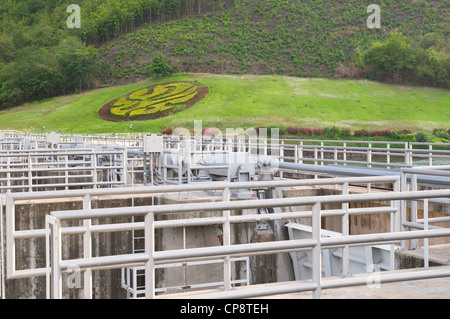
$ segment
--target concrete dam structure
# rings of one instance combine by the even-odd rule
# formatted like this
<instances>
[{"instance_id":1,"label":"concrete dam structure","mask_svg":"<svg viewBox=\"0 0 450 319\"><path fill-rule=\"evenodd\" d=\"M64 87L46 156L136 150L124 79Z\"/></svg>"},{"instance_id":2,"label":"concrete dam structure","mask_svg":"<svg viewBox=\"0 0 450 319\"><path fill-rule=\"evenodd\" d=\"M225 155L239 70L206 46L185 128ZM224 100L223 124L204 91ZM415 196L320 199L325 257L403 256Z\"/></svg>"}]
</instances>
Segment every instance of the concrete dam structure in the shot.
<instances>
[{"instance_id":1,"label":"concrete dam structure","mask_svg":"<svg viewBox=\"0 0 450 319\"><path fill-rule=\"evenodd\" d=\"M0 135L1 247L1 298L75 299L176 298L260 298L267 296L307 293L309 297L320 298L327 290L352 286L365 286L375 273L381 283L450 277L450 215L450 151L442 144L359 141L277 140L240 136L221 138L208 138L150 135L85 135L50 133L30 133L3 131Z\"/></svg>"}]
</instances>

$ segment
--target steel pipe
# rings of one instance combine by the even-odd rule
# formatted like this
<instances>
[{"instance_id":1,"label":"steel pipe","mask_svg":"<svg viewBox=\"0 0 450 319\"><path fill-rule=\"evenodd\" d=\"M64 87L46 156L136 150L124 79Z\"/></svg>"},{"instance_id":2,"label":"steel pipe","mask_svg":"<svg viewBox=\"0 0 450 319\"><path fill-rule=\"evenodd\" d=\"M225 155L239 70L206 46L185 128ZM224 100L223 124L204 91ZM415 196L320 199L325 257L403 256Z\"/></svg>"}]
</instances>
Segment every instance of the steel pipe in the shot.
<instances>
[{"instance_id":1,"label":"steel pipe","mask_svg":"<svg viewBox=\"0 0 450 319\"><path fill-rule=\"evenodd\" d=\"M199 293L188 295L174 295L173 299L183 298L184 299L224 299L247 298L269 296L297 293L309 291L313 291L317 289L317 285L309 281L294 282L290 281L282 283L254 285L250 287L236 287L234 291L222 292L220 291L208 293ZM386 271L375 274L379 284L406 281L448 277L450 276L450 267L445 266L443 267L436 267L423 270L412 269L399 272ZM362 286L370 284L374 277L374 273L370 273L361 275L360 274L344 278L323 278L321 284L321 289L331 289L355 286Z\"/></svg>"},{"instance_id":2,"label":"steel pipe","mask_svg":"<svg viewBox=\"0 0 450 319\"><path fill-rule=\"evenodd\" d=\"M292 187L299 186L312 186L325 185L342 184L346 182L355 183L373 183L394 182L398 180L398 176L368 176L370 177L343 178L308 180L286 180L264 181L240 182L222 182L206 183L202 182L183 185L136 187L131 188L125 187L106 189L73 190L55 191L46 191L32 194L26 193L12 193L7 195L16 200L44 199L55 198L64 198L81 197L87 194L94 196L112 195L143 194L161 193L184 192L215 190L230 188L228 189L267 188Z\"/></svg>"},{"instance_id":3,"label":"steel pipe","mask_svg":"<svg viewBox=\"0 0 450 319\"><path fill-rule=\"evenodd\" d=\"M401 192L367 193L363 194L341 195L333 195L313 197L289 198L250 200L246 200L227 202L201 203L189 204L173 204L154 206L145 206L122 208L94 209L90 210L66 211L55 211L50 214L62 220L70 220L86 218L90 218L115 217L131 215L144 215L151 211L156 214L171 213L175 211L180 213L202 211L217 211L275 207L281 207L307 205L312 205L318 202L323 204L379 201L410 200L426 198L450 197L450 190L431 190L429 191Z\"/></svg>"}]
</instances>

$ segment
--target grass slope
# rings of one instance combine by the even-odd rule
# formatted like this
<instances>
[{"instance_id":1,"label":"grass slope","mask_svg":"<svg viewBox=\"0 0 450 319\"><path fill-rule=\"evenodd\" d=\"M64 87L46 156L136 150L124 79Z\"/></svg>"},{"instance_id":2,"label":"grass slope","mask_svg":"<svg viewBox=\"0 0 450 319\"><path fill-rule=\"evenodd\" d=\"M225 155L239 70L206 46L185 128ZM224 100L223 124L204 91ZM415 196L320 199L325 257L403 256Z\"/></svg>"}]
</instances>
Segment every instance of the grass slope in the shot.
<instances>
[{"instance_id":1,"label":"grass slope","mask_svg":"<svg viewBox=\"0 0 450 319\"><path fill-rule=\"evenodd\" d=\"M289 126L314 127L321 128L334 125L354 129L369 128L367 129L407 128L415 130L429 130L440 127L448 128L450 121L450 94L449 90L391 85L365 81L296 78L284 76L267 76L245 75L241 76L179 73L170 77L91 91L82 94L55 98L29 104L9 110L0 112L0 129L12 129L24 131L41 131L45 125L45 131L57 131L79 133L109 133L142 132L160 133L171 122L173 127L178 126L192 129L195 120L203 120L203 128L213 126L220 128L224 133L226 128L271 127L285 128ZM107 102L132 91L159 82L178 81L197 80L209 86L210 94L197 104L186 110L166 117L152 120L127 122L112 122L101 119L97 114L98 109Z\"/></svg>"}]
</instances>

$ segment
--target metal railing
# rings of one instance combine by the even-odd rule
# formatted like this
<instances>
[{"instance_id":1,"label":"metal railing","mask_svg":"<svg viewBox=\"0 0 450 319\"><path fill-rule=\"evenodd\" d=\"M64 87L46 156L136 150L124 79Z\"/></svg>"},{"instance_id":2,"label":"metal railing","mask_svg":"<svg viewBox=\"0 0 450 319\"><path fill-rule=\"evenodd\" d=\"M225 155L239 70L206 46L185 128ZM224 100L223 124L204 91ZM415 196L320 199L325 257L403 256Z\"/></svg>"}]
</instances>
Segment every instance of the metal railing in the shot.
<instances>
[{"instance_id":1,"label":"metal railing","mask_svg":"<svg viewBox=\"0 0 450 319\"><path fill-rule=\"evenodd\" d=\"M168 186L69 190L72 186L83 187L97 187L112 186L111 180L104 183L96 178L95 172L105 169L103 175L110 175L111 171L122 170L123 179L112 183L121 184L131 180L126 177L131 172L133 187L134 173L146 173L138 167L143 164L141 157L127 155L127 150L142 150L142 134L114 135L92 135L60 134L61 143L80 143L104 145L121 145L122 151L95 152L85 149L38 149L46 143L46 133L1 132L0 137L12 139L0 145L0 204L6 201L6 257L2 250L2 286L5 286L5 269L8 279L42 276L50 277L50 267L19 270L15 268L16 253L15 240L29 238L48 238L51 228L56 231L59 225L51 224L73 215L59 212L53 217L49 217L46 229L15 230L15 206L18 201L28 200L68 198L82 200L84 212L91 212L91 199L98 196L168 193L176 192L188 194L192 191L220 190L224 192L222 202L228 205L230 190L241 188L342 185L342 200L347 198L349 183L368 183L368 192L372 183L392 182L394 193L404 197L396 199L395 205L381 209L381 213L391 213L391 233L402 232L393 241L402 243L405 248L407 228L420 229L412 232L420 237L425 234L443 234L446 230L428 224L449 220L444 217L428 219L428 204L433 201L449 202L435 197L448 197L446 190L430 193L417 191L417 175L449 176L445 166L436 166L435 160L450 161L450 151L437 149L435 143L416 143L365 141L329 141L281 139L277 141L248 139L201 139L190 156L195 157L195 151L205 155L209 152L258 152L270 156L272 146L281 162L308 163L318 165L337 164L373 167L402 168L401 183L398 176L304 180L286 180L266 182L235 183L217 182L210 184L199 183L187 185L174 185ZM83 226L60 229L63 234L84 234L88 243L91 233L109 231L107 226L93 225L86 220ZM343 205L341 212L320 211L321 216L343 214L343 235L347 238L348 217L354 213L377 213L376 209L357 211L348 209L349 202L338 202ZM143 255L124 257L129 263L124 266L143 267L148 272L148 265L169 261L162 252L155 252L157 259L146 257L137 263L133 258L142 258ZM222 216L198 222L203 223L215 222L229 228L231 223L247 221L243 216L229 216L229 210L224 210ZM183 139L176 137L164 137L165 154L181 151ZM115 166L110 163L100 169L96 155L118 156L121 164ZM145 229L149 234L154 231L145 223L122 224L123 230L138 230ZM300 215L290 214L251 217L257 220L268 218L292 218L305 215L302 211ZM225 261L225 268L229 269L230 256L241 256L239 252L224 256L220 254L206 257L213 259L217 257ZM72 176L86 178L91 175L93 180L85 184L69 180ZM34 140L36 149L24 150L24 138ZM151 221L147 213L138 213L146 218L147 222L157 227L166 227L158 221ZM417 216L417 203L423 203L424 217L421 221ZM54 185L38 183L49 178L57 178L60 182ZM253 253L268 252L260 247L242 247ZM411 201L411 221L406 221L407 201ZM419 159L431 166L422 168L412 167ZM312 246L303 247L314 250L317 246L326 245L316 238ZM224 286L230 287L229 271L224 271ZM51 167L45 162L49 157L61 159ZM86 263L96 260L85 247ZM1 190L22 190L26 192L1 194ZM316 276L311 290L321 290ZM63 190L35 192L57 186ZM177 162L173 167L181 171L183 163ZM181 221L193 226L197 221L186 220ZM116 264L107 264L98 267L115 268ZM83 155L85 163L72 158ZM177 226L176 222L168 221L168 227ZM154 298L156 290L146 292ZM193 165L187 168L200 167L193 159ZM308 205L323 203L320 199ZM3 223L3 205L1 205L1 219ZM89 275L85 281L89 289ZM409 189L407 176L411 176ZM411 194L423 196L410 198ZM130 213L138 208L130 207ZM61 260L63 271L66 264ZM285 243L273 244L282 247ZM345 255L347 245L343 243ZM85 298L89 298L90 294L86 292ZM21 160L14 163L12 158ZM72 169L80 174L72 174ZM87 266L86 274L91 273ZM182 207L174 208L178 212ZM80 173L88 171L92 174ZM227 247L235 246L228 243ZM196 210L194 206L188 209ZM445 147L450 145L438 144ZM228 291L224 295L233 293ZM157 214L152 208L152 213Z\"/></svg>"},{"instance_id":2,"label":"metal railing","mask_svg":"<svg viewBox=\"0 0 450 319\"><path fill-rule=\"evenodd\" d=\"M46 149L44 150L22 150L0 151L0 192L9 191L31 191L54 189L64 189L86 187L110 187L114 185L126 184L127 171L126 162L126 153L123 151L95 151L91 149L68 149L64 150L58 149Z\"/></svg>"},{"instance_id":3,"label":"metal railing","mask_svg":"<svg viewBox=\"0 0 450 319\"><path fill-rule=\"evenodd\" d=\"M426 186L426 180L429 179L430 184L435 183L441 179L450 177L450 165L443 165L441 166L426 166L410 168L402 168L401 170L402 192L413 191L417 191L419 188L419 181ZM418 201L411 201L410 214L409 222L405 220L407 216L403 216L402 225L404 230L408 227L415 229L422 229L426 230L431 229L439 229L440 227L429 225L432 224L446 222L450 222L450 217L438 217L430 218L428 217L429 207L429 199L425 199ZM427 268L429 262L429 248L428 239L424 239L424 263ZM440 199L432 201L437 204L450 205L450 199ZM421 204L423 215L423 219L418 219L419 204ZM411 245L413 249L417 248L417 240L412 240ZM406 203L402 201L402 205L406 210ZM402 247L406 248L406 243L402 241ZM450 188L450 184L447 184L446 188ZM447 183L448 179L444 179L445 183Z\"/></svg>"},{"instance_id":4,"label":"metal railing","mask_svg":"<svg viewBox=\"0 0 450 319\"><path fill-rule=\"evenodd\" d=\"M296 251L304 249L312 250L313 258L313 282L297 283L295 291L311 290L315 297L320 297L322 288L330 288L322 285L321 262L321 249L354 245L394 242L414 238L426 238L450 236L450 229L438 229L401 232L400 201L437 198L450 196L450 190L432 190L434 191L388 192L357 194L257 200L228 202L134 207L135 208L121 208L52 212L47 221L48 233L52 234L48 244L51 248L52 266L47 273L49 297L61 298L61 274L68 269L68 265L75 264L83 271L139 266L145 266L145 289L147 298L155 298L155 266L162 263L224 258L225 262L233 257ZM144 253L84 258L72 260L61 260L61 236L64 230L61 226L61 221L74 220L83 220L87 223L92 218L131 216L144 216L145 220L143 224L146 240ZM312 238L308 239L232 245L230 241L231 224L238 223L301 217L310 217L312 221ZM167 227L202 225L216 225L222 223L224 231L224 246L195 248L167 251L155 251L155 229ZM363 214L368 213L393 213L391 232L374 234L358 235L344 235L340 237L321 238L321 216L347 216L351 214ZM229 211L240 209L295 206L311 205L313 210L279 214L232 216ZM178 212L179 214L200 211L221 211L223 216L176 220L158 221L154 218L160 214ZM345 204L368 201L391 202L390 206L352 209L346 208L322 211L321 204ZM230 292L230 269L226 266L224 271L225 291L224 296L240 296L238 292ZM246 296L271 295L273 291L261 292L256 286L256 291L245 289ZM354 279L345 277L332 285L342 287L354 284ZM132 225L103 225L103 231L115 231L126 228ZM93 228L86 226L78 230L89 238ZM397 280L407 280L413 278L416 274L409 276L402 274ZM292 283L286 283L287 292L292 292ZM205 295L210 297L223 295L219 294ZM50 277L53 286L50 292Z\"/></svg>"},{"instance_id":5,"label":"metal railing","mask_svg":"<svg viewBox=\"0 0 450 319\"><path fill-rule=\"evenodd\" d=\"M127 291L127 295L132 298L137 298L145 293L145 283L139 281L139 277L145 278L145 267L141 266L142 267L134 267L122 268L121 277L122 287ZM225 281L219 281L215 282L197 283L187 285L186 283L176 286L165 287L159 288L155 288L155 293L172 293L209 288L219 288L225 285ZM223 264L223 259L219 259L217 260L209 260L189 262L184 262L156 265L155 269L173 268L178 267L183 267L212 264ZM245 262L246 268L246 277L242 279L231 279L230 283L232 287L236 285L250 285L250 264L249 257L242 257L238 258L230 258L230 262Z\"/></svg>"},{"instance_id":6,"label":"metal railing","mask_svg":"<svg viewBox=\"0 0 450 319\"><path fill-rule=\"evenodd\" d=\"M17 260L22 257L23 252L17 251L15 242L20 239L43 238L46 234L46 229L40 229L16 230L16 218L15 209L16 205L25 202L35 202L40 200L51 199L57 201L62 198L82 201L82 209L89 209L93 198L99 199L103 196L117 196L121 195L136 196L140 194L171 193L187 193L195 191L220 190L225 190L222 200L227 200L229 197L228 190L239 189L246 189L254 187L282 187L305 186L336 185L343 184L350 179L337 179L309 180L286 180L262 182L230 183L223 182L209 183L199 183L187 185L148 187L140 187L128 188L128 187L105 189L93 189L58 191L37 192L31 193L12 193L4 194L6 205L6 249L7 273L7 278L11 279L24 278L36 276L42 276L46 274L46 268L24 269L17 270L15 265ZM372 178L352 178L349 182L371 182L371 183L392 181L397 180L394 178L384 177ZM138 222L130 225L131 230L141 227ZM77 228L66 230L70 233L77 230ZM91 226L94 231L97 226ZM98 229L101 231L102 227Z\"/></svg>"},{"instance_id":7,"label":"metal railing","mask_svg":"<svg viewBox=\"0 0 450 319\"><path fill-rule=\"evenodd\" d=\"M234 189L310 186L333 185L343 185L346 183L368 183L372 184L381 183L392 183L396 184L395 189L399 189L398 181L398 177L359 177L355 178L342 178L311 180L289 180L246 182L235 182L195 183L186 185L176 185L140 187L122 187L107 189L91 189L69 190L36 192L32 193L10 193L4 194L6 206L6 234L7 252L6 256L7 264L7 277L11 279L45 275L45 269L43 268L16 270L15 263L18 257L15 247L16 240L30 238L44 238L47 231L43 228L39 228L24 230L16 230L16 205L25 202L36 202L40 200L50 200L57 201L62 198L82 202L81 211L91 209L93 199L99 199L103 196L113 197L123 195L131 196L173 193L179 193L187 195L189 192L218 190L222 192L221 201L228 201L230 198L230 192ZM130 223L131 230L142 228L142 224L136 223ZM76 227L71 230L67 230L69 234L77 230ZM97 226L92 226L94 230Z\"/></svg>"},{"instance_id":8,"label":"metal railing","mask_svg":"<svg viewBox=\"0 0 450 319\"><path fill-rule=\"evenodd\" d=\"M400 167L420 165L434 166L444 163L450 164L450 143L408 142L388 141L340 140L290 139L279 138L274 139L249 136L219 137L203 137L193 136L187 138L195 141L206 150L226 150L228 146L239 152L242 151L251 152L258 148L261 154L270 154L271 147L278 151L282 161L298 163L309 163L318 165L333 164L355 165L373 167ZM66 143L74 142L81 143L89 143L101 145L115 145L128 148L139 149L143 148L143 134L77 134L59 133L60 141ZM4 138L33 139L44 142L48 133L3 132ZM172 136L164 136L164 147L168 149L178 148L181 142L186 140L186 137Z\"/></svg>"}]
</instances>

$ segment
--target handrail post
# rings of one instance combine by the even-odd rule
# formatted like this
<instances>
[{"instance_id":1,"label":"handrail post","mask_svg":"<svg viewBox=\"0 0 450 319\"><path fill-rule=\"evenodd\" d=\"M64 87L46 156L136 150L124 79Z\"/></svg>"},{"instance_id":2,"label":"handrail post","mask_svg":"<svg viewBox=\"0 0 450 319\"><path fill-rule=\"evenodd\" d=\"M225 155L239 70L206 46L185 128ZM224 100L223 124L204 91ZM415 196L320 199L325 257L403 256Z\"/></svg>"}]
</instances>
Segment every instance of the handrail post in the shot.
<instances>
[{"instance_id":1,"label":"handrail post","mask_svg":"<svg viewBox=\"0 0 450 319\"><path fill-rule=\"evenodd\" d=\"M91 258L92 256L92 236L90 228L91 226L91 221L92 220L88 219L87 220L83 220L83 225L86 229L84 236L84 245L83 243L84 258ZM84 272L84 299L92 299L92 270L87 268Z\"/></svg>"},{"instance_id":2,"label":"handrail post","mask_svg":"<svg viewBox=\"0 0 450 319\"><path fill-rule=\"evenodd\" d=\"M407 207L407 203L405 199L401 199L403 200L400 200L400 223L401 231L406 231L406 227L404 226L404 222L406 222ZM407 192L408 190L407 178L407 174L402 170L401 173L400 188L401 192ZM402 250L407 248L406 240L402 240L401 242L401 246Z\"/></svg>"},{"instance_id":3,"label":"handrail post","mask_svg":"<svg viewBox=\"0 0 450 319\"><path fill-rule=\"evenodd\" d=\"M93 172L92 170L93 178L93 188L96 189L97 187L98 182L97 173L97 153L93 152L91 155L92 166Z\"/></svg>"},{"instance_id":4,"label":"handrail post","mask_svg":"<svg viewBox=\"0 0 450 319\"><path fill-rule=\"evenodd\" d=\"M46 245L46 295L46 299L50 299L51 297L51 272L52 270L50 258L51 236L52 233L50 229L50 224L55 225L55 220L56 220L53 216L47 215L45 219L46 233L45 241ZM53 229L54 231L54 226Z\"/></svg>"},{"instance_id":5,"label":"handrail post","mask_svg":"<svg viewBox=\"0 0 450 319\"><path fill-rule=\"evenodd\" d=\"M401 201L399 200L395 200L393 204L396 208L396 212L394 214L393 219L391 218L393 222L393 226L391 230L391 231L395 232L399 232L402 230L401 219ZM393 185L393 191L395 192L399 192L401 191L400 178L394 182Z\"/></svg>"},{"instance_id":6,"label":"handrail post","mask_svg":"<svg viewBox=\"0 0 450 319\"><path fill-rule=\"evenodd\" d=\"M416 223L417 221L417 215L418 207L416 199L411 201L411 205L410 212L411 216L410 218L411 222ZM411 181L410 183L411 187L411 191L417 191L417 174L411 174ZM417 248L417 239L412 239L411 242L412 248Z\"/></svg>"},{"instance_id":7,"label":"handrail post","mask_svg":"<svg viewBox=\"0 0 450 319\"><path fill-rule=\"evenodd\" d=\"M145 215L144 225L145 223L145 252L149 257L145 264L145 298L150 299L155 299L155 265L153 257L155 249L155 243L154 241L155 237L154 218L154 212L150 212Z\"/></svg>"},{"instance_id":8,"label":"handrail post","mask_svg":"<svg viewBox=\"0 0 450 319\"><path fill-rule=\"evenodd\" d=\"M321 222L320 209L321 203L316 201L312 208L312 236L316 243L312 250L312 265L313 263L312 272L312 277L313 281L317 286L313 293L313 298L317 299L321 298L321 279L322 275L321 248Z\"/></svg>"},{"instance_id":9,"label":"handrail post","mask_svg":"<svg viewBox=\"0 0 450 319\"><path fill-rule=\"evenodd\" d=\"M60 268L61 256L61 225L59 220L55 218L54 221L54 228L51 236L52 248L51 246L52 254L51 272L52 284L52 295L53 299L62 299L62 273Z\"/></svg>"},{"instance_id":10,"label":"handrail post","mask_svg":"<svg viewBox=\"0 0 450 319\"><path fill-rule=\"evenodd\" d=\"M324 164L323 160L324 158L324 150L323 145L324 147L324 142L322 141L320 141L321 149L321 154L320 152L321 156L321 166L325 165Z\"/></svg>"},{"instance_id":11,"label":"handrail post","mask_svg":"<svg viewBox=\"0 0 450 319\"><path fill-rule=\"evenodd\" d=\"M1 259L0 270L1 268L0 277L0 282L1 286L0 287L0 297L1 299L5 299L5 272L4 274L5 268L4 270L5 265L4 244L4 236L3 215L3 194L0 193L0 255Z\"/></svg>"},{"instance_id":12,"label":"handrail post","mask_svg":"<svg viewBox=\"0 0 450 319\"><path fill-rule=\"evenodd\" d=\"M430 149L429 156L429 166L433 166L433 145L431 144L429 144L429 151Z\"/></svg>"},{"instance_id":13,"label":"handrail post","mask_svg":"<svg viewBox=\"0 0 450 319\"><path fill-rule=\"evenodd\" d=\"M303 164L303 155L304 157L303 150L303 141L304 140L300 141L300 146L298 156L300 160L299 163L302 164Z\"/></svg>"},{"instance_id":14,"label":"handrail post","mask_svg":"<svg viewBox=\"0 0 450 319\"><path fill-rule=\"evenodd\" d=\"M122 159L122 167L123 165L122 174L122 184L127 185L128 175L128 170L127 161L128 157L127 148L126 145L123 150Z\"/></svg>"},{"instance_id":15,"label":"handrail post","mask_svg":"<svg viewBox=\"0 0 450 319\"><path fill-rule=\"evenodd\" d=\"M222 213L225 220L223 227L223 246L231 246L231 233L230 216L230 212L231 211L227 210ZM230 256L226 256L224 260L224 290L231 290L231 263ZM230 198L230 191L228 187L223 190L223 201L229 202Z\"/></svg>"},{"instance_id":16,"label":"handrail post","mask_svg":"<svg viewBox=\"0 0 450 319\"><path fill-rule=\"evenodd\" d=\"M344 236L348 236L349 234L349 214L348 210L349 208L349 204L347 203L342 203L342 210L344 211L344 215L342 217L342 235ZM342 252L343 256L342 259L343 275L344 277L348 276L349 272L349 247L350 246L346 245L342 248ZM349 191L349 186L348 182L345 182L342 187L342 195L348 195Z\"/></svg>"},{"instance_id":17,"label":"handrail post","mask_svg":"<svg viewBox=\"0 0 450 319\"><path fill-rule=\"evenodd\" d=\"M285 156L284 147L284 142L282 139L281 144L277 140L279 149L280 162L284 162L284 154ZM282 179L283 177L283 172L281 169L279 172L279 178ZM273 151L273 145L271 145L271 154L273 157L272 149Z\"/></svg>"},{"instance_id":18,"label":"handrail post","mask_svg":"<svg viewBox=\"0 0 450 319\"><path fill-rule=\"evenodd\" d=\"M424 230L429 230L429 222L428 213L429 209L428 204L428 199L424 199L423 202L424 207L423 210L424 214L423 219L424 217ZM424 238L424 268L428 268L429 266L429 242L428 238Z\"/></svg>"},{"instance_id":19,"label":"handrail post","mask_svg":"<svg viewBox=\"0 0 450 319\"><path fill-rule=\"evenodd\" d=\"M87 219L83 221L83 225L86 229L83 239L83 252L84 258L92 258L92 237L90 229L91 225L91 219ZM84 299L92 299L92 270L87 268L84 272ZM83 198L83 209L91 209L91 198L90 194L86 194Z\"/></svg>"},{"instance_id":20,"label":"handrail post","mask_svg":"<svg viewBox=\"0 0 450 319\"><path fill-rule=\"evenodd\" d=\"M387 164L389 164L391 163L391 157L390 152L391 144L389 143L387 143L387 147L388 151L387 150L386 160ZM390 166L388 165L387 168L390 169Z\"/></svg>"},{"instance_id":21,"label":"handrail post","mask_svg":"<svg viewBox=\"0 0 450 319\"><path fill-rule=\"evenodd\" d=\"M15 207L14 200L9 192L6 195L6 254L6 258L7 262L6 265L7 277L12 275L14 273L16 265L16 256L15 252L16 248L16 244L14 236L15 228Z\"/></svg>"}]
</instances>

